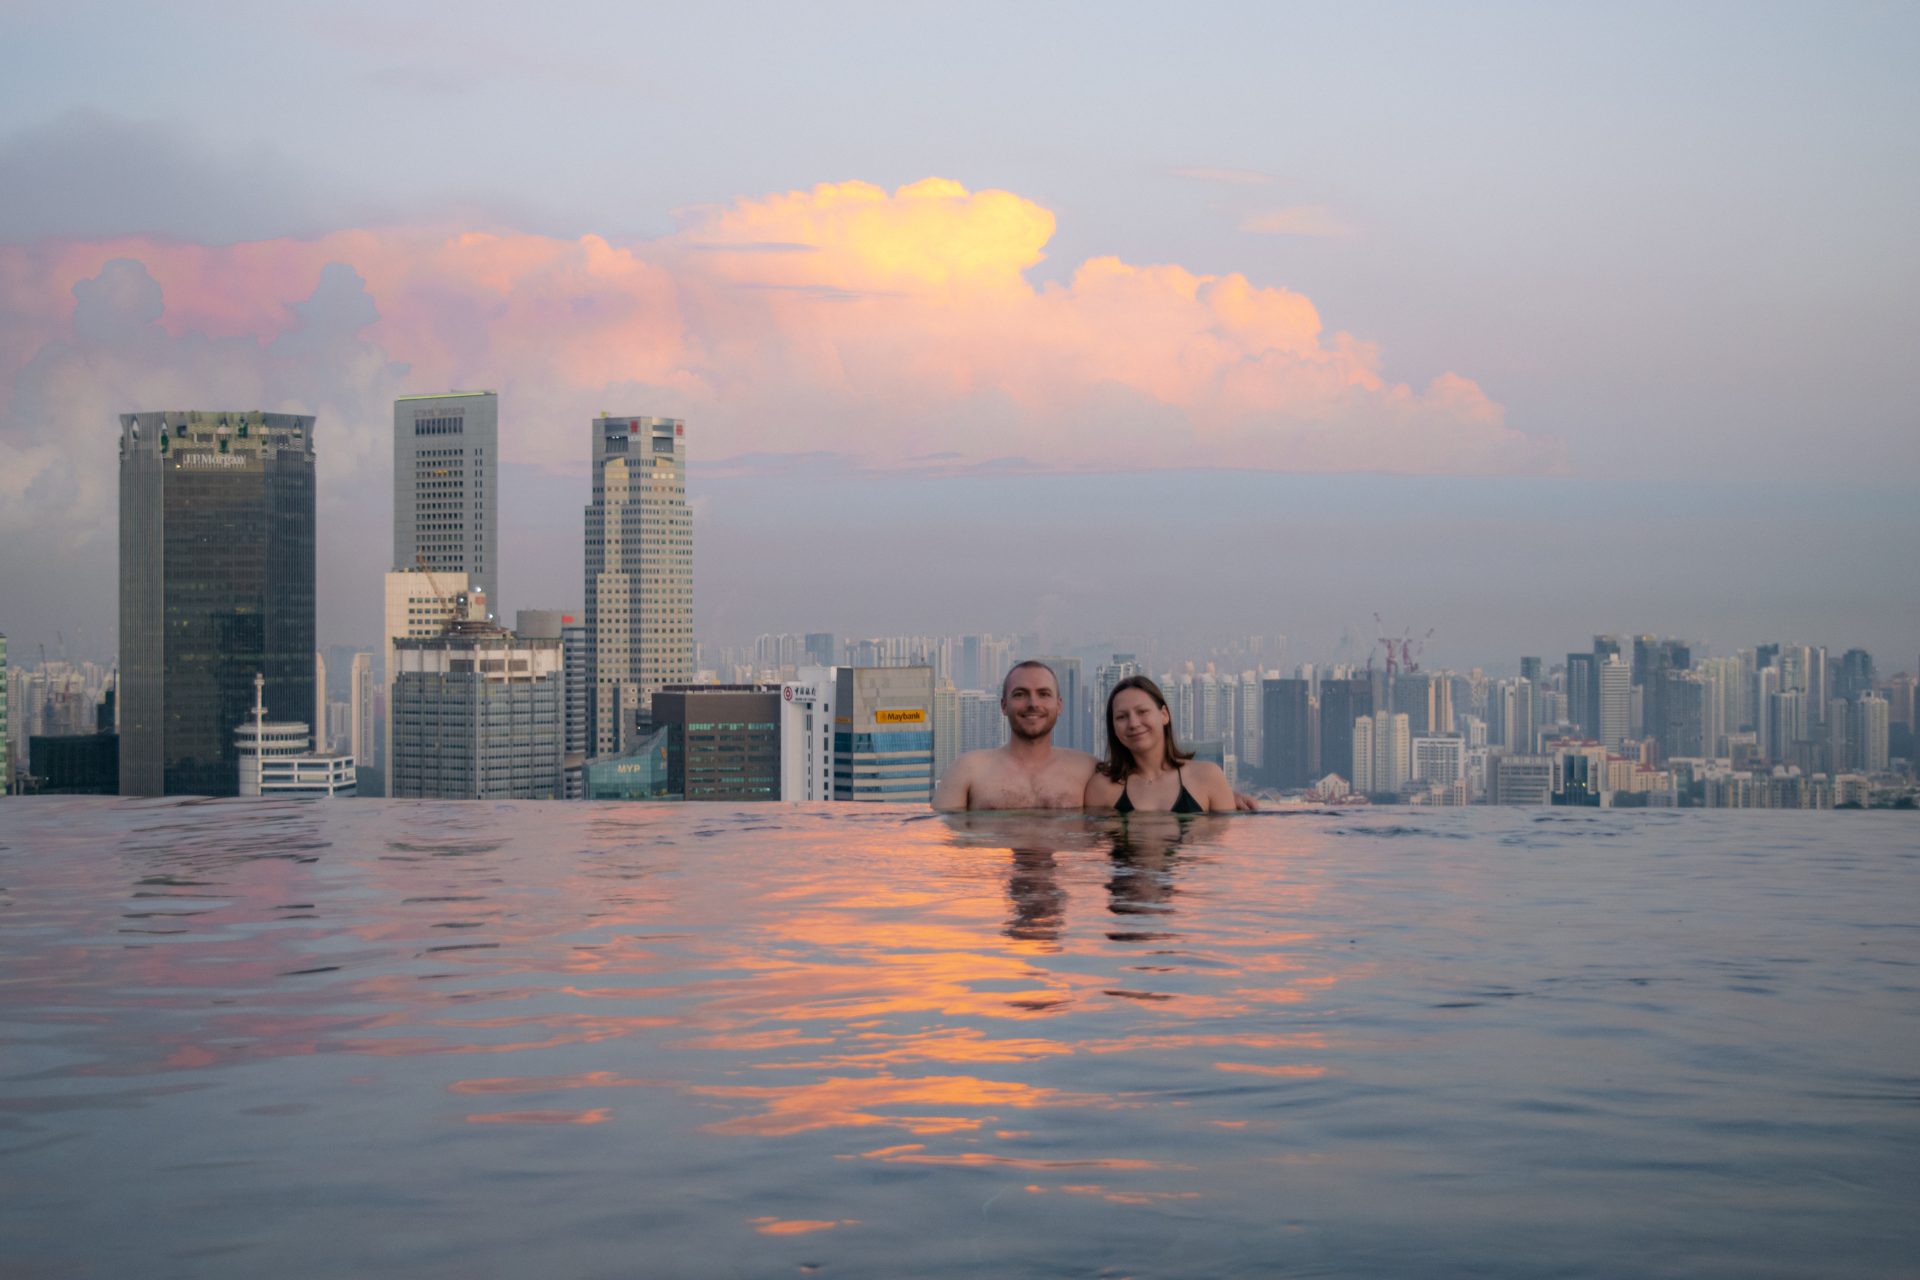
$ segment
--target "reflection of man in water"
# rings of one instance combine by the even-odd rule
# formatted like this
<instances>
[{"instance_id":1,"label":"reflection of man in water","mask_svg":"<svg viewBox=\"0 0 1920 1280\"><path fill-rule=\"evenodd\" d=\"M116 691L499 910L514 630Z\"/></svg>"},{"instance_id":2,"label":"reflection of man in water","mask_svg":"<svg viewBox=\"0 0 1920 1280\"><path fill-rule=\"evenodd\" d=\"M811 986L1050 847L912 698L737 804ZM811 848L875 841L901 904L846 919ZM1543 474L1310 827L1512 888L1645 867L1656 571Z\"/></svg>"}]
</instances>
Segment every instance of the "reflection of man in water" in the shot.
<instances>
[{"instance_id":1,"label":"reflection of man in water","mask_svg":"<svg viewBox=\"0 0 1920 1280\"><path fill-rule=\"evenodd\" d=\"M1013 667L1004 678L999 707L1008 719L1009 741L1002 747L968 752L957 759L933 790L932 807L945 811L964 810L1081 809L1086 785L1094 769L1095 759L1086 752L1053 746L1051 736L1062 709L1056 674L1046 664L1028 659Z\"/></svg>"}]
</instances>

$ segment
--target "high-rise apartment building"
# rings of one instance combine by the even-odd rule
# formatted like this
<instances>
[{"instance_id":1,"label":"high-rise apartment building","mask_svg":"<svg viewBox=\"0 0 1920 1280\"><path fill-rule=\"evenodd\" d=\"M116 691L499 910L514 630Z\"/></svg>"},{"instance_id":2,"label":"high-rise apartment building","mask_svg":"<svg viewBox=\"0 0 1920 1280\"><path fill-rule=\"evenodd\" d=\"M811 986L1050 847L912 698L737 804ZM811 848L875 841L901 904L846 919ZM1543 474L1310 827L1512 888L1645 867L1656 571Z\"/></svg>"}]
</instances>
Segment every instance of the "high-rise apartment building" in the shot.
<instances>
[{"instance_id":1,"label":"high-rise apartment building","mask_svg":"<svg viewBox=\"0 0 1920 1280\"><path fill-rule=\"evenodd\" d=\"M934 776L936 780L943 777L961 752L960 731L959 691L949 677L936 680L933 698L932 719L935 749Z\"/></svg>"},{"instance_id":2,"label":"high-rise apartment building","mask_svg":"<svg viewBox=\"0 0 1920 1280\"><path fill-rule=\"evenodd\" d=\"M458 391L400 397L394 402L394 486L393 569L402 571L422 567L451 579L464 577L481 587L491 608L498 611L503 604L498 590L498 401L492 391Z\"/></svg>"},{"instance_id":3,"label":"high-rise apartment building","mask_svg":"<svg viewBox=\"0 0 1920 1280\"><path fill-rule=\"evenodd\" d=\"M1889 765L1889 705L1887 700L1867 691L1855 700L1852 719L1855 756L1862 770L1870 774L1887 772Z\"/></svg>"},{"instance_id":4,"label":"high-rise apartment building","mask_svg":"<svg viewBox=\"0 0 1920 1280\"><path fill-rule=\"evenodd\" d=\"M956 691L957 754L999 747L1008 741L1008 722L1001 710L999 694L981 690L961 689Z\"/></svg>"},{"instance_id":5,"label":"high-rise apartment building","mask_svg":"<svg viewBox=\"0 0 1920 1280\"><path fill-rule=\"evenodd\" d=\"M359 770L373 766L375 683L372 653L360 652L353 655L350 673L350 728L349 749Z\"/></svg>"},{"instance_id":6,"label":"high-rise apartment building","mask_svg":"<svg viewBox=\"0 0 1920 1280\"><path fill-rule=\"evenodd\" d=\"M1261 676L1255 670L1241 672L1236 709L1238 719L1237 752L1243 774L1259 777L1264 769L1264 708ZM1312 763L1317 765L1318 724L1310 720L1310 738Z\"/></svg>"},{"instance_id":7,"label":"high-rise apartment building","mask_svg":"<svg viewBox=\"0 0 1920 1280\"><path fill-rule=\"evenodd\" d=\"M649 707L652 694L664 685L691 683L694 673L692 622L693 578L692 528L685 487L685 423L674 418L602 416L592 423L592 502L586 509L585 586L585 641L589 687L587 752L591 756L619 752L631 713Z\"/></svg>"},{"instance_id":8,"label":"high-rise apartment building","mask_svg":"<svg viewBox=\"0 0 1920 1280\"><path fill-rule=\"evenodd\" d=\"M1375 792L1375 767L1377 755L1374 737L1375 720L1372 715L1355 718L1347 735L1350 743L1350 784L1353 792L1364 797Z\"/></svg>"},{"instance_id":9,"label":"high-rise apartment building","mask_svg":"<svg viewBox=\"0 0 1920 1280\"><path fill-rule=\"evenodd\" d=\"M120 419L120 783L124 795L235 795L238 779L235 731L250 713L255 673L264 676L264 704L275 719L302 721L315 707L315 469L312 416L257 412L166 411L123 414Z\"/></svg>"},{"instance_id":10,"label":"high-rise apartment building","mask_svg":"<svg viewBox=\"0 0 1920 1280\"><path fill-rule=\"evenodd\" d=\"M1409 729L1409 717L1404 713L1377 712L1373 718L1373 741L1375 756L1373 770L1374 790L1381 793L1399 793L1409 780L1411 773L1411 735Z\"/></svg>"},{"instance_id":11,"label":"high-rise apartment building","mask_svg":"<svg viewBox=\"0 0 1920 1280\"><path fill-rule=\"evenodd\" d=\"M7 637L0 632L0 795L9 794L13 788L12 741L8 713L8 684Z\"/></svg>"},{"instance_id":12,"label":"high-rise apartment building","mask_svg":"<svg viewBox=\"0 0 1920 1280\"><path fill-rule=\"evenodd\" d=\"M1873 691L1876 683L1874 662L1870 654L1865 650L1854 648L1848 650L1842 655L1831 696L1850 703L1856 700L1864 693Z\"/></svg>"}]
</instances>

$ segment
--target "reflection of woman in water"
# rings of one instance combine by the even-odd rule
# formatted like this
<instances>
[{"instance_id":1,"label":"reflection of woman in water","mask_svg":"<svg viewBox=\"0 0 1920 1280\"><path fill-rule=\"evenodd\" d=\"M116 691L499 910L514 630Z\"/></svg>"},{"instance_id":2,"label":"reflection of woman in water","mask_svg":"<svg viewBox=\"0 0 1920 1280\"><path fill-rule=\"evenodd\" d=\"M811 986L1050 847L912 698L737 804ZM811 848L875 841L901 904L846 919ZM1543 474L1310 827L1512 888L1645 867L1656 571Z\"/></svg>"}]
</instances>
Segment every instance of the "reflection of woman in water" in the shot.
<instances>
[{"instance_id":1,"label":"reflection of woman in water","mask_svg":"<svg viewBox=\"0 0 1920 1280\"><path fill-rule=\"evenodd\" d=\"M1171 714L1159 687L1148 677L1132 676L1118 683L1109 696L1106 710L1109 746L1107 759L1097 766L1085 789L1084 802L1089 809L1113 809L1121 813L1158 811L1179 813L1232 812L1236 806L1233 791L1222 770L1214 764L1196 760L1178 748L1171 725Z\"/></svg>"}]
</instances>

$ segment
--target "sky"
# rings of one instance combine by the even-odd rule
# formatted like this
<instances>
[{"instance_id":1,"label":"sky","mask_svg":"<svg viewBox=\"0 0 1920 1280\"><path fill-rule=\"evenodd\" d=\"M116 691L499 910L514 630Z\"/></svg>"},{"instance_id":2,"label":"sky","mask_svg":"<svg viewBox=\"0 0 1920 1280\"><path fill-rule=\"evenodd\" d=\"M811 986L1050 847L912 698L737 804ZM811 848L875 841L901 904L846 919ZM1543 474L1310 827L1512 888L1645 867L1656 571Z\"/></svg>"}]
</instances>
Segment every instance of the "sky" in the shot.
<instances>
[{"instance_id":1,"label":"sky","mask_svg":"<svg viewBox=\"0 0 1920 1280\"><path fill-rule=\"evenodd\" d=\"M1768 640L1869 647L1887 670L1912 667L1920 642L1912 569L1920 440L1906 369L1920 329L1919 9L1909 5L777 5L9 4L0 15L0 625L18 655L112 656L116 605L116 415L137 409L258 408L318 415L321 642L372 645L391 545L391 399L400 394L482 386L501 393L503 608L578 606L590 418L601 410L687 419L699 636L720 645L768 631L1037 632L1055 649L1126 635L1288 635L1293 660L1326 660L1375 614L1432 636L1429 660L1495 668L1584 647L1596 631L1677 634L1722 652Z\"/></svg>"}]
</instances>

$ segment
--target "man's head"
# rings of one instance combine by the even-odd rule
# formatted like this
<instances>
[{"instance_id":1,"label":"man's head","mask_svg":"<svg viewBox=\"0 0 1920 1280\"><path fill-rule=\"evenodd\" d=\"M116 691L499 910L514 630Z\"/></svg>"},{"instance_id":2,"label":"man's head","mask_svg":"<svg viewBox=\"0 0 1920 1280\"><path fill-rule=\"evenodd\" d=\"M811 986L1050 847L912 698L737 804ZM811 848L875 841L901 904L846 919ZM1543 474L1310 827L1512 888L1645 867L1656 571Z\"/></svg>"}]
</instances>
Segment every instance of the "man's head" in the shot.
<instances>
[{"instance_id":1,"label":"man's head","mask_svg":"<svg viewBox=\"0 0 1920 1280\"><path fill-rule=\"evenodd\" d=\"M1049 738L1062 710L1056 674L1043 662L1028 660L1016 664L1004 677L1000 705L1008 720L1010 734L1028 741L1042 741Z\"/></svg>"}]
</instances>

